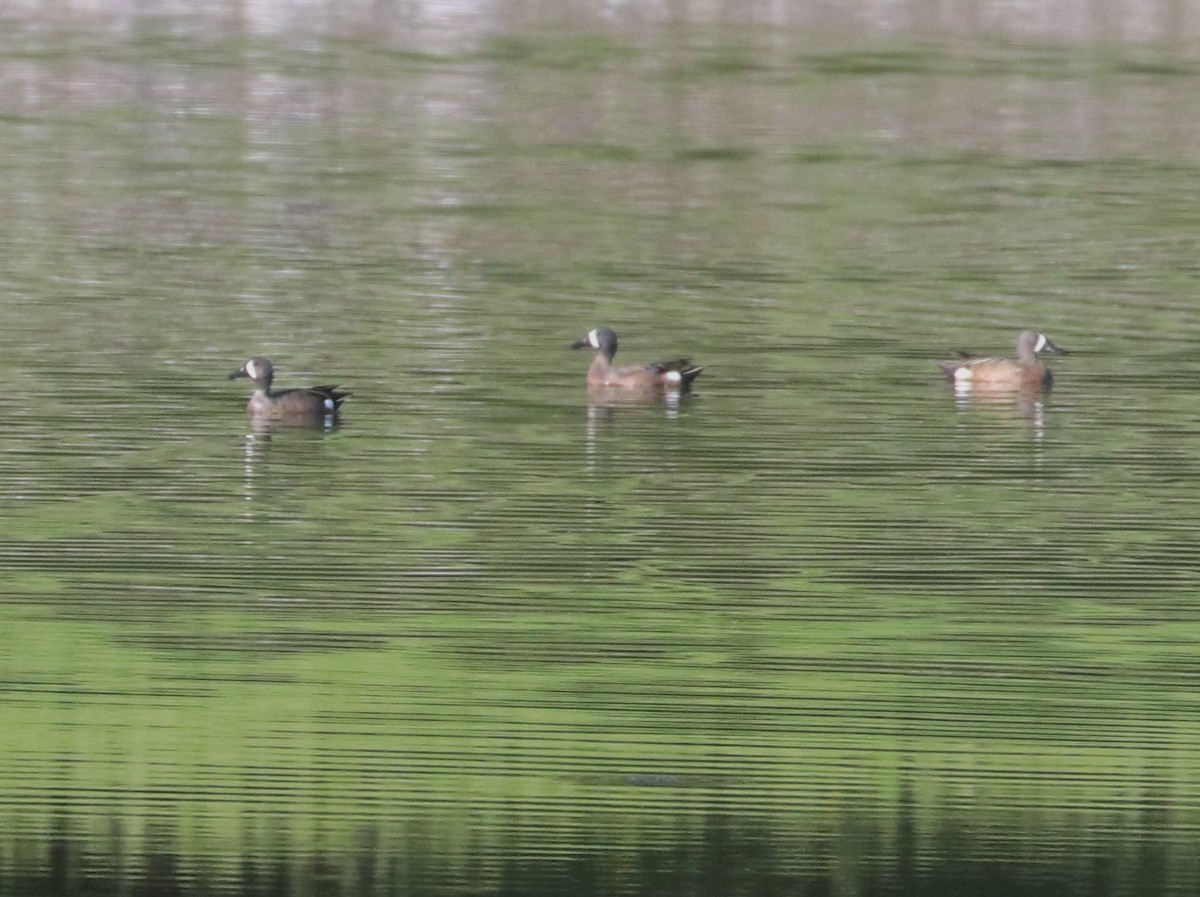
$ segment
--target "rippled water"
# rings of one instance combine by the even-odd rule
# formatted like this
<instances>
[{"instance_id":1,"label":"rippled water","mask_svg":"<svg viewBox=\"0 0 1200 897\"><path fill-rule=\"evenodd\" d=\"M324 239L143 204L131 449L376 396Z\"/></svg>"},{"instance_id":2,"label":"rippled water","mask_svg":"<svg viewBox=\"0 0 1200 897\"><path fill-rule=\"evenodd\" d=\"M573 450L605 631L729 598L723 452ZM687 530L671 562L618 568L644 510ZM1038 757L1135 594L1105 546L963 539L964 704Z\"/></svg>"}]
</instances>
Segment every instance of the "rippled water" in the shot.
<instances>
[{"instance_id":1,"label":"rippled water","mask_svg":"<svg viewBox=\"0 0 1200 897\"><path fill-rule=\"evenodd\" d=\"M502 17L422 54L400 49L408 22L348 37L336 28L254 30L209 13L109 21L11 17L1 70L0 367L11 396L0 447L0 894L1194 893L1199 882L1200 758L1197 460L1197 103L1195 63L1176 45L830 38L775 26L540 28ZM706 366L694 395L677 402L590 404L574 340L601 323L617 329L627 363L686 353ZM1067 348L1048 394L956 396L936 367L957 349L1007 354L1028 325ZM258 353L275 360L279 387L337 381L354 393L336 430L254 430L243 413L249 387L225 375Z\"/></svg>"}]
</instances>

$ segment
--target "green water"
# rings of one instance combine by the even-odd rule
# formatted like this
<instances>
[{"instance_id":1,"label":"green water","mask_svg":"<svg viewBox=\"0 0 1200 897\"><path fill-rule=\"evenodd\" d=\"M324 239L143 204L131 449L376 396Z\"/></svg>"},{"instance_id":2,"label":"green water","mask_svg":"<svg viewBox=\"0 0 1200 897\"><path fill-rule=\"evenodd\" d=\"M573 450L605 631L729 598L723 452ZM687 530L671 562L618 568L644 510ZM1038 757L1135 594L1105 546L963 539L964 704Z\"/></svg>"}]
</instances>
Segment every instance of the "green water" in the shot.
<instances>
[{"instance_id":1,"label":"green water","mask_svg":"<svg viewBox=\"0 0 1200 897\"><path fill-rule=\"evenodd\" d=\"M112 22L8 19L0 96L0 372L10 394L0 456L0 893L522 894L1194 893L1200 816L1200 588L1196 266L1200 201L1195 64L1177 48L1151 44L829 36L798 28L491 22L453 46L411 52L393 31L262 31L207 13ZM600 323L618 330L627 363L688 353L706 369L683 402L589 406L586 358L566 346ZM1007 354L1028 325L1069 349L1046 395L955 397L935 364L958 348ZM255 432L244 415L248 386L224 378L252 354L273 358L280 386L338 382L354 392L338 430Z\"/></svg>"}]
</instances>

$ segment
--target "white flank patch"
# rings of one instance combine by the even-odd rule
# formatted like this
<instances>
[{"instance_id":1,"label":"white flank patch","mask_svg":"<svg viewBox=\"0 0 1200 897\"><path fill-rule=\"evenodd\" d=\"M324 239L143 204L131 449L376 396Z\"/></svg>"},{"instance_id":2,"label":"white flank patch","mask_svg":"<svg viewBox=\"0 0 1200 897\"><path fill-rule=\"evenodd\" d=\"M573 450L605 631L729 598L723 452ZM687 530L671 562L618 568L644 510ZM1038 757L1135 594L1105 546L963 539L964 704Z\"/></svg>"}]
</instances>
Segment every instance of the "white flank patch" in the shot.
<instances>
[{"instance_id":1,"label":"white flank patch","mask_svg":"<svg viewBox=\"0 0 1200 897\"><path fill-rule=\"evenodd\" d=\"M249 360L245 366L245 370L251 379L258 380L258 374L253 360Z\"/></svg>"},{"instance_id":2,"label":"white flank patch","mask_svg":"<svg viewBox=\"0 0 1200 897\"><path fill-rule=\"evenodd\" d=\"M677 370L671 370L666 373L666 379L671 382L679 382L682 378L682 374Z\"/></svg>"},{"instance_id":3,"label":"white flank patch","mask_svg":"<svg viewBox=\"0 0 1200 897\"><path fill-rule=\"evenodd\" d=\"M1042 351L1048 341L1044 334L1038 334L1038 340L1035 347L1035 352L1039 352Z\"/></svg>"},{"instance_id":4,"label":"white flank patch","mask_svg":"<svg viewBox=\"0 0 1200 897\"><path fill-rule=\"evenodd\" d=\"M326 410L330 411L334 410L335 405L333 399L326 398L324 401L324 406Z\"/></svg>"},{"instance_id":5,"label":"white flank patch","mask_svg":"<svg viewBox=\"0 0 1200 897\"><path fill-rule=\"evenodd\" d=\"M955 370L955 378L956 382L963 381L969 381L973 379L973 370L969 367L960 367Z\"/></svg>"}]
</instances>

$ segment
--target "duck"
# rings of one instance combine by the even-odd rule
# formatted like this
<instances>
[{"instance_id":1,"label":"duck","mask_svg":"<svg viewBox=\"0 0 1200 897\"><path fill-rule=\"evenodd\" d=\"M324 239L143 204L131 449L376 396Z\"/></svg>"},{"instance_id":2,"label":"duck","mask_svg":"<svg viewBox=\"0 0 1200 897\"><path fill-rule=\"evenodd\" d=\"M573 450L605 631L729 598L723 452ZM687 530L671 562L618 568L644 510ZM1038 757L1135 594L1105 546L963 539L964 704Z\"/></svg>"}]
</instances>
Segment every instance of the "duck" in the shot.
<instances>
[{"instance_id":1,"label":"duck","mask_svg":"<svg viewBox=\"0 0 1200 897\"><path fill-rule=\"evenodd\" d=\"M938 362L945 375L957 385L968 385L996 388L1049 388L1053 380L1053 374L1038 357L1039 353L1066 355L1070 353L1052 343L1044 334L1034 330L1025 330L1019 335L1016 345L1017 361L999 357L984 357L961 353L957 360Z\"/></svg>"},{"instance_id":2,"label":"duck","mask_svg":"<svg viewBox=\"0 0 1200 897\"><path fill-rule=\"evenodd\" d=\"M570 344L571 349L589 348L595 351L595 357L587 373L587 385L594 390L622 390L630 393L647 395L690 392L692 383L705 368L694 364L688 358L679 358L642 365L615 367L612 363L618 347L618 335L609 327L598 327L589 331L586 336Z\"/></svg>"},{"instance_id":3,"label":"duck","mask_svg":"<svg viewBox=\"0 0 1200 897\"><path fill-rule=\"evenodd\" d=\"M247 404L247 414L255 421L293 425L327 425L336 421L341 405L352 393L333 386L318 386L271 391L274 374L272 361L262 357L253 357L229 375L228 379L247 378L255 382L256 387Z\"/></svg>"}]
</instances>

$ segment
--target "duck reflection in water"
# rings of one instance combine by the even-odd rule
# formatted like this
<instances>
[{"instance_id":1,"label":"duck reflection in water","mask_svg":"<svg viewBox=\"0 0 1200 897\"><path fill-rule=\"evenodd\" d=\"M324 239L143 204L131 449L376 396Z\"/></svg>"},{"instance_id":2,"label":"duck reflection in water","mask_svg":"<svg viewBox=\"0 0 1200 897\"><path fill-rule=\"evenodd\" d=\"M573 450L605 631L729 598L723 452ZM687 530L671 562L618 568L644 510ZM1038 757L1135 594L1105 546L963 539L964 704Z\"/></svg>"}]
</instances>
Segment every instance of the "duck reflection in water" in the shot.
<instances>
[{"instance_id":1,"label":"duck reflection in water","mask_svg":"<svg viewBox=\"0 0 1200 897\"><path fill-rule=\"evenodd\" d=\"M242 438L242 463L243 467L242 498L247 504L243 517L251 522L257 519L256 505L260 498L271 496L280 485L290 492L296 481L296 471L319 469L329 465L329 451L343 431L340 427L300 426L278 426L251 418L251 427Z\"/></svg>"}]
</instances>

